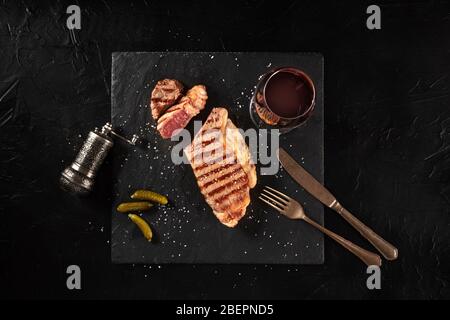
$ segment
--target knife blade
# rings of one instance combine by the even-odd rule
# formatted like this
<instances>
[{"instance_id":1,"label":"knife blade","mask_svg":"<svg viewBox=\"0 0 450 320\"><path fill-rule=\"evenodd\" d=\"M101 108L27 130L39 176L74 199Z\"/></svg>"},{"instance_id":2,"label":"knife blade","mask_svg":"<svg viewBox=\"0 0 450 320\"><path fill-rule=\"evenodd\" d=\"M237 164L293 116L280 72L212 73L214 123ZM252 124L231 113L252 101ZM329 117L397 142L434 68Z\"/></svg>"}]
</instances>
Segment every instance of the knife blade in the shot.
<instances>
[{"instance_id":1,"label":"knife blade","mask_svg":"<svg viewBox=\"0 0 450 320\"><path fill-rule=\"evenodd\" d=\"M395 260L398 256L398 249L385 240L353 215L339 203L335 197L318 181L293 159L282 147L277 150L277 155L280 162L284 168L295 181L313 196L325 205L338 213L378 250L387 260Z\"/></svg>"},{"instance_id":2,"label":"knife blade","mask_svg":"<svg viewBox=\"0 0 450 320\"><path fill-rule=\"evenodd\" d=\"M331 208L333 204L337 201L335 197L318 181L309 173L294 160L283 148L279 148L277 152L278 158L280 162L284 168L298 184L299 184L307 191L325 205Z\"/></svg>"}]
</instances>

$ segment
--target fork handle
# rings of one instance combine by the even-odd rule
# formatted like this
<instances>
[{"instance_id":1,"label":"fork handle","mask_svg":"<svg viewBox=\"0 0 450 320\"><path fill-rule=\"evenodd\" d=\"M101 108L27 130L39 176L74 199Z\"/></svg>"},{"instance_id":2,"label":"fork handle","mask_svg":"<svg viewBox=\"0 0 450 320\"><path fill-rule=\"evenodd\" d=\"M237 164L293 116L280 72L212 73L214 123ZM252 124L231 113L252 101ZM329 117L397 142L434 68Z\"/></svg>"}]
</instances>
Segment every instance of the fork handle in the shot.
<instances>
[{"instance_id":1,"label":"fork handle","mask_svg":"<svg viewBox=\"0 0 450 320\"><path fill-rule=\"evenodd\" d=\"M374 253L364 249L340 236L324 227L319 224L313 220L306 216L302 219L319 230L340 244L345 248L351 252L364 262L367 266L374 265L381 266L381 257Z\"/></svg>"},{"instance_id":2,"label":"fork handle","mask_svg":"<svg viewBox=\"0 0 450 320\"><path fill-rule=\"evenodd\" d=\"M350 212L337 202L331 207L336 211L349 223L364 237L388 260L395 260L398 256L398 252L397 248L385 240L362 222L353 215Z\"/></svg>"}]
</instances>

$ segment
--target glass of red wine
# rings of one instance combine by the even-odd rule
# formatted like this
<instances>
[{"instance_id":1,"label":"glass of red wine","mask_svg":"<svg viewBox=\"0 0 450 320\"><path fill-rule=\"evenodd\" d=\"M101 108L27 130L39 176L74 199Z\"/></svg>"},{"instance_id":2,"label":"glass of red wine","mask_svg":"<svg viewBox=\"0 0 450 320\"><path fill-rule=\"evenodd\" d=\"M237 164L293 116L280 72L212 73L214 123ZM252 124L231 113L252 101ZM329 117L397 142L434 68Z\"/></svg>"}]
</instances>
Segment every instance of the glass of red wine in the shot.
<instances>
[{"instance_id":1,"label":"glass of red wine","mask_svg":"<svg viewBox=\"0 0 450 320\"><path fill-rule=\"evenodd\" d=\"M261 76L250 104L250 113L252 120L258 128L279 129L281 133L285 133L305 123L314 110L316 94L314 83L306 73L296 68L290 67L281 67L273 70Z\"/></svg>"}]
</instances>

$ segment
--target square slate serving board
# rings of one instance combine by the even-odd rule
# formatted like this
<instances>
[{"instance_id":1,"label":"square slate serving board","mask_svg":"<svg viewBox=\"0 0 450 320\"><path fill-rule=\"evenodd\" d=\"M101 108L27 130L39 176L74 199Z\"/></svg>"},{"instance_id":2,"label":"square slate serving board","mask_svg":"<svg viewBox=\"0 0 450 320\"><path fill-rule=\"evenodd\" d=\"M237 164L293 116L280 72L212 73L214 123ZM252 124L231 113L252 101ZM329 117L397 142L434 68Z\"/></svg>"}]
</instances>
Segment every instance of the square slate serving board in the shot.
<instances>
[{"instance_id":1,"label":"square slate serving board","mask_svg":"<svg viewBox=\"0 0 450 320\"><path fill-rule=\"evenodd\" d=\"M319 180L323 182L323 56L315 53L285 53L189 52L120 52L112 55L112 124L126 136L136 133L144 139L139 147L134 148L117 142L112 154L114 176L111 238L112 262L117 263L246 263L273 264L322 264L324 260L323 235L302 221L291 221L281 216L257 199L262 186L268 185L281 190L300 201L310 217L323 225L323 207L292 180L281 167L277 175L263 176L258 169L258 184L251 192L252 200L246 215L234 229L223 226L216 218L200 193L190 165L186 164L176 165L171 161L171 151L177 142L162 139L157 132L149 110L149 96L158 79L175 78L183 82L187 88L197 84L206 84L209 98L205 109L196 119L205 120L212 108L218 106L226 106L230 117L236 126L245 130L253 126L248 109L251 96L259 76L273 68L281 66L292 66L304 70L314 81L318 93L314 114L305 125L280 137L280 144ZM129 201L133 190L147 188L167 195L171 202L168 206L153 208L141 216L151 224L154 231L154 242L148 243L127 216L116 212L115 208L120 202ZM193 133L192 121L187 128Z\"/></svg>"}]
</instances>

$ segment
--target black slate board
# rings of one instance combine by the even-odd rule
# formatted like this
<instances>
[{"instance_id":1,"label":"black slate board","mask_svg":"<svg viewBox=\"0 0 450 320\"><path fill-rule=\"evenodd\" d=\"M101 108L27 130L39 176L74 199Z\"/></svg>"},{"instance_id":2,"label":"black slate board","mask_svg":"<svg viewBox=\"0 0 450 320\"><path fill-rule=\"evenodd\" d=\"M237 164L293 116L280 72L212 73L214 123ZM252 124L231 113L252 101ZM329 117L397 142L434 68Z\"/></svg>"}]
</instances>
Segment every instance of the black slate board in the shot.
<instances>
[{"instance_id":1,"label":"black slate board","mask_svg":"<svg viewBox=\"0 0 450 320\"><path fill-rule=\"evenodd\" d=\"M323 207L297 185L280 166L280 170L275 176L261 176L258 169L258 185L251 191L252 201L245 216L235 229L227 228L218 222L199 191L190 165L174 165L170 157L171 149L177 143L160 138L151 119L148 105L150 94L157 80L164 78L177 78L188 87L200 83L207 85L209 99L206 108L197 118L204 120L213 106L226 106L234 123L244 130L253 126L249 116L248 107L252 92L259 76L271 69L280 66L295 66L307 72L314 81L317 91L317 100L314 114L305 125L280 137L280 145L286 149L319 180L323 182L323 55L312 53L253 53L144 52L140 53L112 53L112 109L111 113L113 126L129 137L135 132L145 139L143 145L133 148L117 143L113 150L114 185L113 192L111 251L113 263L252 263L275 264L321 264L324 260L323 235L302 221L291 221L279 215L258 200L257 195L265 184L284 191L301 202L309 216L323 225ZM169 206L157 207L142 215L152 226L155 234L153 244L147 243L136 227L126 216L115 211L116 204L129 200L129 195L137 188L153 189L167 195L172 200ZM193 131L192 122L187 128Z\"/></svg>"}]
</instances>

